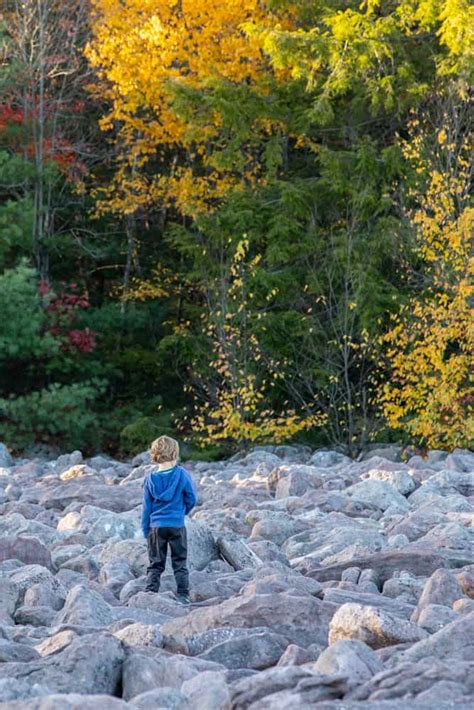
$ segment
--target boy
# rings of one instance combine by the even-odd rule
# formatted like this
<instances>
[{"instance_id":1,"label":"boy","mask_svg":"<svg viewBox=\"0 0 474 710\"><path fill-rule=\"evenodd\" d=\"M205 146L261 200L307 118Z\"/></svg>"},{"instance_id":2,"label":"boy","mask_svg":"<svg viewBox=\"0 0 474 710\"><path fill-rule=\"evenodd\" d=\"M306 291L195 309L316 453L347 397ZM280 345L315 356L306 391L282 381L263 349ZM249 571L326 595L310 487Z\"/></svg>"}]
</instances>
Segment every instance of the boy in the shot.
<instances>
[{"instance_id":1,"label":"boy","mask_svg":"<svg viewBox=\"0 0 474 710\"><path fill-rule=\"evenodd\" d=\"M179 601L186 604L190 603L189 592L189 575L187 567L187 540L185 524L185 515L189 514L196 504L196 491L189 473L177 464L179 453L179 443L168 436L161 436L151 444L151 459L158 464L158 470L147 474L144 484L144 490L142 520L142 530L147 539L150 564L147 570L147 578L146 591L159 592L161 574L165 569L168 545L170 546L172 565L177 586L177 596Z\"/></svg>"}]
</instances>

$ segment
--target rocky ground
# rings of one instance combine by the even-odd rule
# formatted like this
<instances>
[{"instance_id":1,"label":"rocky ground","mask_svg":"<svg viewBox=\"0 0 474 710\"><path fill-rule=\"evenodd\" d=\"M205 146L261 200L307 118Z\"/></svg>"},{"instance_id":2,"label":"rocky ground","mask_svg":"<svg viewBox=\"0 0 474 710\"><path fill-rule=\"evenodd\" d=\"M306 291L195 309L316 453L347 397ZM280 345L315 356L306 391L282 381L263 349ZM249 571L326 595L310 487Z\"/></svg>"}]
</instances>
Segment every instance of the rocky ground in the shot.
<instances>
[{"instance_id":1,"label":"rocky ground","mask_svg":"<svg viewBox=\"0 0 474 710\"><path fill-rule=\"evenodd\" d=\"M161 594L144 593L147 553L139 525L143 477L149 467L146 453L125 464L100 456L85 461L79 451L52 460L13 460L0 444L0 708L48 710L138 708L193 710L278 710L380 708L474 708L474 453L458 450L450 454L434 450L425 458L414 456L403 463L397 446L373 450L355 462L336 452L284 446L260 448L222 463L186 463L198 486L200 501L188 525L189 551L193 605L183 607L174 598L173 576L165 574Z\"/></svg>"}]
</instances>

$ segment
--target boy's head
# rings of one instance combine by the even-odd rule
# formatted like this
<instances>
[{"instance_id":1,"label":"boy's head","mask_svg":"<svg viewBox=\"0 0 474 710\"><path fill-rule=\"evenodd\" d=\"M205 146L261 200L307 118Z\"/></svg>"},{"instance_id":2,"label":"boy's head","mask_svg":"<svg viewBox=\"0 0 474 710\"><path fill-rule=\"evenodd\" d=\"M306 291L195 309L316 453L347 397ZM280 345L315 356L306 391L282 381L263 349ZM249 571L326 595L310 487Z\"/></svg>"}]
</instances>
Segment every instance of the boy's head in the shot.
<instances>
[{"instance_id":1,"label":"boy's head","mask_svg":"<svg viewBox=\"0 0 474 710\"><path fill-rule=\"evenodd\" d=\"M158 464L168 462L172 462L177 460L179 455L179 443L174 439L165 435L163 435L152 442L150 449L152 461Z\"/></svg>"}]
</instances>

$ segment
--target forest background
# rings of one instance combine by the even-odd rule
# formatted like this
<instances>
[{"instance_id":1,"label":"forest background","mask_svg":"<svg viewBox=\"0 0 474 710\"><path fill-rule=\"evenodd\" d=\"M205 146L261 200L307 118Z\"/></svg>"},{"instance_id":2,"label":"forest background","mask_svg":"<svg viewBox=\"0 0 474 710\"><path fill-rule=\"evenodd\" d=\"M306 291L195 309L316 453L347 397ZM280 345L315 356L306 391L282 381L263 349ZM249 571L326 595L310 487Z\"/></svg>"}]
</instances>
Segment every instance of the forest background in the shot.
<instances>
[{"instance_id":1,"label":"forest background","mask_svg":"<svg viewBox=\"0 0 474 710\"><path fill-rule=\"evenodd\" d=\"M2 0L0 19L0 437L16 451L32 451L33 445L127 454L142 450L158 433L174 433L188 441L188 454L217 457L252 443L302 442L339 447L353 455L372 441L399 441L421 447L469 446L473 439L472 205L470 144L474 9L467 0L105 0Z\"/></svg>"}]
</instances>

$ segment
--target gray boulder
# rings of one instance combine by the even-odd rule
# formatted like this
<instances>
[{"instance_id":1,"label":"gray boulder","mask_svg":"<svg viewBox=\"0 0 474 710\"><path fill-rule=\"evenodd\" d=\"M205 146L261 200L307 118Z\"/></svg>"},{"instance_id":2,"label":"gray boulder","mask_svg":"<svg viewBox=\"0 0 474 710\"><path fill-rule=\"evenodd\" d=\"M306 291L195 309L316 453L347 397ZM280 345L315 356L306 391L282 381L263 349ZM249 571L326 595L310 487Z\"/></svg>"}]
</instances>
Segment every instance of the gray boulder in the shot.
<instances>
[{"instance_id":1,"label":"gray boulder","mask_svg":"<svg viewBox=\"0 0 474 710\"><path fill-rule=\"evenodd\" d=\"M474 611L474 599L463 598L456 601L453 605L453 611L460 614L466 614L470 613Z\"/></svg>"},{"instance_id":2,"label":"gray boulder","mask_svg":"<svg viewBox=\"0 0 474 710\"><path fill-rule=\"evenodd\" d=\"M474 453L469 450L457 448L446 457L446 468L466 472L474 472Z\"/></svg>"},{"instance_id":3,"label":"gray boulder","mask_svg":"<svg viewBox=\"0 0 474 710\"><path fill-rule=\"evenodd\" d=\"M36 584L40 584L50 589L52 593L64 596L64 589L61 583L48 569L41 565L35 564L23 566L14 571L10 576L10 581L18 587L19 595L19 599L22 603L27 590Z\"/></svg>"},{"instance_id":4,"label":"gray boulder","mask_svg":"<svg viewBox=\"0 0 474 710\"><path fill-rule=\"evenodd\" d=\"M78 543L74 544L65 544L63 542L51 548L51 555L54 566L59 569L70 560L74 559L87 552L87 546Z\"/></svg>"},{"instance_id":5,"label":"gray boulder","mask_svg":"<svg viewBox=\"0 0 474 710\"><path fill-rule=\"evenodd\" d=\"M331 675L341 675L347 678L348 688L355 687L368 680L374 675L383 669L383 664L369 646L361 641L355 640L344 640L342 639L337 641L321 653L314 665L314 669L322 674Z\"/></svg>"},{"instance_id":6,"label":"gray boulder","mask_svg":"<svg viewBox=\"0 0 474 710\"><path fill-rule=\"evenodd\" d=\"M46 627L51 626L55 619L56 613L51 607L45 606L32 606L22 605L15 611L14 618L16 624L21 625L28 625L38 627Z\"/></svg>"},{"instance_id":7,"label":"gray boulder","mask_svg":"<svg viewBox=\"0 0 474 710\"><path fill-rule=\"evenodd\" d=\"M444 606L437 604L428 604L422 608L417 617L417 624L431 634L435 633L449 624L459 618L459 614L446 606Z\"/></svg>"},{"instance_id":8,"label":"gray boulder","mask_svg":"<svg viewBox=\"0 0 474 710\"><path fill-rule=\"evenodd\" d=\"M141 591L145 591L146 583L146 575L143 575L138 578L133 579L126 583L122 588L118 596L120 601L124 604L134 595ZM113 564L113 562L109 564Z\"/></svg>"},{"instance_id":9,"label":"gray boulder","mask_svg":"<svg viewBox=\"0 0 474 710\"><path fill-rule=\"evenodd\" d=\"M97 560L93 553L87 550L85 552L75 557L69 559L62 564L62 569L71 570L80 573L90 580L94 580L97 579L99 572L99 565Z\"/></svg>"},{"instance_id":10,"label":"gray boulder","mask_svg":"<svg viewBox=\"0 0 474 710\"><path fill-rule=\"evenodd\" d=\"M146 592L139 592L130 598L127 602L128 608L145 609L149 609L169 617L177 617L186 616L190 610L178 602L177 599L168 594L160 594L162 593Z\"/></svg>"},{"instance_id":11,"label":"gray boulder","mask_svg":"<svg viewBox=\"0 0 474 710\"><path fill-rule=\"evenodd\" d=\"M164 645L167 650L176 653L182 653L192 656L197 656L204 653L207 650L229 640L258 633L270 632L270 629L263 627L250 628L227 627L218 627L196 634L188 634L169 636L164 636Z\"/></svg>"},{"instance_id":12,"label":"gray boulder","mask_svg":"<svg viewBox=\"0 0 474 710\"><path fill-rule=\"evenodd\" d=\"M391 462L400 462L403 449L401 446L390 444L386 445L375 445L364 452L359 457L361 461L369 461L372 459L378 458Z\"/></svg>"},{"instance_id":13,"label":"gray boulder","mask_svg":"<svg viewBox=\"0 0 474 710\"><path fill-rule=\"evenodd\" d=\"M347 683L345 678L341 676L326 676L314 674L312 677L299 680L291 689L275 692L271 692L249 706L253 710L280 710L284 708L294 708L300 710L317 706L323 701L342 698L347 690ZM234 703L232 707L238 708L242 708L246 707L245 703L241 704Z\"/></svg>"},{"instance_id":14,"label":"gray boulder","mask_svg":"<svg viewBox=\"0 0 474 710\"><path fill-rule=\"evenodd\" d=\"M459 494L463 496L470 496L474 495L474 468L469 471L461 471L454 469L445 469L438 472L429 479L429 483L433 485L440 491L442 495ZM447 463L450 458L448 456Z\"/></svg>"},{"instance_id":15,"label":"gray boulder","mask_svg":"<svg viewBox=\"0 0 474 710\"><path fill-rule=\"evenodd\" d=\"M399 601L406 602L411 605L416 605L422 593L426 579L425 577L417 577L404 570L402 570L383 583L382 595L395 599L398 597Z\"/></svg>"},{"instance_id":16,"label":"gray boulder","mask_svg":"<svg viewBox=\"0 0 474 710\"><path fill-rule=\"evenodd\" d=\"M310 528L310 524L300 520L291 519L289 515L284 517L266 517L256 522L252 529L251 538L260 538L266 540L271 541L277 545L280 545L290 537Z\"/></svg>"},{"instance_id":17,"label":"gray boulder","mask_svg":"<svg viewBox=\"0 0 474 710\"><path fill-rule=\"evenodd\" d=\"M37 684L33 685L26 679L21 679L12 676L4 678L0 677L0 704L9 708L13 706L18 710L23 710L25 701L27 699L49 695L51 692L47 687ZM19 697L22 700L18 701ZM3 663L0 668L2 668Z\"/></svg>"},{"instance_id":18,"label":"gray boulder","mask_svg":"<svg viewBox=\"0 0 474 710\"><path fill-rule=\"evenodd\" d=\"M457 522L453 521L444 523L434 527L427 532L423 537L418 540L418 544L440 549L442 551L447 547L448 554L455 559L457 556L460 561L460 565L472 563L474 560L474 531Z\"/></svg>"},{"instance_id":19,"label":"gray boulder","mask_svg":"<svg viewBox=\"0 0 474 710\"><path fill-rule=\"evenodd\" d=\"M105 627L112 623L114 617L111 608L98 593L82 585L76 585L68 592L63 609L57 615L55 620L56 624L72 624L80 626Z\"/></svg>"},{"instance_id":20,"label":"gray boulder","mask_svg":"<svg viewBox=\"0 0 474 710\"><path fill-rule=\"evenodd\" d=\"M404 496L391 484L383 480L374 480L371 479L362 481L351 486L344 491L346 495L360 502L377 506L384 511L390 507L393 507L403 512L408 511L408 504Z\"/></svg>"},{"instance_id":21,"label":"gray boulder","mask_svg":"<svg viewBox=\"0 0 474 710\"><path fill-rule=\"evenodd\" d=\"M84 505L80 511L72 511L61 518L58 524L58 530L64 533L75 531L87 534L93 544L99 544L107 541L113 537L125 539L141 538L141 532L139 516L132 511L117 513L92 505Z\"/></svg>"},{"instance_id":22,"label":"gray boulder","mask_svg":"<svg viewBox=\"0 0 474 710\"><path fill-rule=\"evenodd\" d=\"M273 469L267 479L266 484L267 491L278 499L284 499L290 496L301 496L307 491L316 488L321 488L325 479L328 474L324 469L319 469L314 466L310 466L302 464L290 464L279 465Z\"/></svg>"},{"instance_id":23,"label":"gray boulder","mask_svg":"<svg viewBox=\"0 0 474 710\"><path fill-rule=\"evenodd\" d=\"M124 586L130 581L135 580L134 576L127 561L123 560L114 560L116 561L111 561L102 566L99 573L98 580L100 583L105 585L111 590L114 595L118 597Z\"/></svg>"},{"instance_id":24,"label":"gray boulder","mask_svg":"<svg viewBox=\"0 0 474 710\"><path fill-rule=\"evenodd\" d=\"M227 685L225 673L213 671L205 671L182 683L181 691L186 697L191 707L203 710L230 710L231 706L231 698L228 685Z\"/></svg>"},{"instance_id":25,"label":"gray boulder","mask_svg":"<svg viewBox=\"0 0 474 710\"><path fill-rule=\"evenodd\" d=\"M194 602L198 602L212 599L216 602L223 599L228 598L238 593L250 575L250 570L247 569L237 573L204 572L193 571L190 575L191 597ZM164 577L163 580L162 589L175 590L175 580Z\"/></svg>"},{"instance_id":26,"label":"gray boulder","mask_svg":"<svg viewBox=\"0 0 474 710\"><path fill-rule=\"evenodd\" d=\"M359 557L344 563L311 568L307 572L308 576L321 581L340 579L342 572L349 567L370 568L376 570L383 583L394 574L403 570L412 574L422 576L430 576L437 568L448 567L450 563L449 558L442 553L426 547L412 547L408 549L383 550L367 556Z\"/></svg>"},{"instance_id":27,"label":"gray boulder","mask_svg":"<svg viewBox=\"0 0 474 710\"><path fill-rule=\"evenodd\" d=\"M423 609L429 605L443 605L447 607L451 607L453 603L463 595L461 588L455 576L450 570L442 569L438 569L433 573L424 586L423 591L419 599L417 607L414 611L411 620L417 622Z\"/></svg>"},{"instance_id":28,"label":"gray boulder","mask_svg":"<svg viewBox=\"0 0 474 710\"><path fill-rule=\"evenodd\" d=\"M331 645L341 639L353 639L362 641L374 649L407 642L415 642L426 637L427 633L413 623L378 608L352 603L345 603L337 610L330 623L329 632L329 641Z\"/></svg>"},{"instance_id":29,"label":"gray boulder","mask_svg":"<svg viewBox=\"0 0 474 710\"><path fill-rule=\"evenodd\" d=\"M420 538L428 532L434 526L446 521L446 517L444 512L436 507L424 505L406 514L400 519L390 524L386 529L388 534L392 536L401 534L407 537L409 541L414 541Z\"/></svg>"},{"instance_id":30,"label":"gray boulder","mask_svg":"<svg viewBox=\"0 0 474 710\"><path fill-rule=\"evenodd\" d=\"M168 687L162 687L139 694L131 699L127 706L141 710L150 710L150 708L162 708L168 710L192 710L193 706L190 705L186 696L177 689Z\"/></svg>"},{"instance_id":31,"label":"gray boulder","mask_svg":"<svg viewBox=\"0 0 474 710\"><path fill-rule=\"evenodd\" d=\"M380 470L375 468L368 471L362 475L362 479L385 481L391 485L403 496L407 496L413 492L416 487L416 483L414 479L407 470L403 469L399 470Z\"/></svg>"},{"instance_id":32,"label":"gray boulder","mask_svg":"<svg viewBox=\"0 0 474 710\"><path fill-rule=\"evenodd\" d=\"M124 663L122 683L124 700L129 700L140 694L161 687L170 687L179 690L185 681L207 670L223 670L223 666L195 658L169 654L163 651L156 650L154 654L135 651L127 656Z\"/></svg>"},{"instance_id":33,"label":"gray boulder","mask_svg":"<svg viewBox=\"0 0 474 710\"><path fill-rule=\"evenodd\" d=\"M217 547L222 557L236 570L240 570L246 568L255 568L261 566L262 562L256 554L242 539L235 535L229 534L221 535L216 540Z\"/></svg>"},{"instance_id":34,"label":"gray boulder","mask_svg":"<svg viewBox=\"0 0 474 710\"><path fill-rule=\"evenodd\" d=\"M116 538L112 538L104 543L98 554L98 561L101 567L110 563L114 563L118 560L125 561L128 565L134 575L139 576L145 574L149 562L148 558L147 545L145 539L137 540L121 540Z\"/></svg>"},{"instance_id":35,"label":"gray boulder","mask_svg":"<svg viewBox=\"0 0 474 710\"><path fill-rule=\"evenodd\" d=\"M40 583L34 584L26 590L24 597L24 604L28 606L47 606L54 610L58 610L62 608L65 598L65 590L58 587L52 588L51 584Z\"/></svg>"},{"instance_id":36,"label":"gray boulder","mask_svg":"<svg viewBox=\"0 0 474 710\"><path fill-rule=\"evenodd\" d=\"M246 677L234 684L231 690L232 710L246 710L251 707L260 700L272 694L280 691L294 688L301 680L314 678L314 674L310 671L296 666L287 666L268 669L252 676Z\"/></svg>"},{"instance_id":37,"label":"gray boulder","mask_svg":"<svg viewBox=\"0 0 474 710\"><path fill-rule=\"evenodd\" d=\"M124 655L120 641L109 634L93 634L77 638L61 652L36 661L20 663L8 663L0 664L0 680L14 677L17 682L27 681L29 689L37 689L32 695L43 695L45 687L52 693L79 693L85 695L92 693L114 695L118 689ZM16 697L31 697L32 693L28 690L28 694Z\"/></svg>"},{"instance_id":38,"label":"gray boulder","mask_svg":"<svg viewBox=\"0 0 474 710\"><path fill-rule=\"evenodd\" d=\"M97 476L87 476L82 478L76 478L65 482L59 481L57 485L49 487L39 498L39 502L44 508L62 511L72 504L89 504L93 506L99 504L106 509L116 512L122 512L130 510L141 504L142 494L140 487L134 488L108 485L97 481Z\"/></svg>"},{"instance_id":39,"label":"gray boulder","mask_svg":"<svg viewBox=\"0 0 474 710\"><path fill-rule=\"evenodd\" d=\"M35 660L41 657L39 653L33 648L24 644L11 642L0 638L0 663L16 662L26 662Z\"/></svg>"},{"instance_id":40,"label":"gray boulder","mask_svg":"<svg viewBox=\"0 0 474 710\"><path fill-rule=\"evenodd\" d=\"M277 663L278 666L298 666L316 661L324 648L315 644L308 648L304 648L295 644L289 644Z\"/></svg>"},{"instance_id":41,"label":"gray boulder","mask_svg":"<svg viewBox=\"0 0 474 710\"><path fill-rule=\"evenodd\" d=\"M290 569L285 568L275 572L273 567L263 566L254 572L253 579L247 582L240 591L243 596L248 596L289 592L291 590L296 593L308 594L320 597L322 596L322 585L315 580L310 579Z\"/></svg>"},{"instance_id":42,"label":"gray boulder","mask_svg":"<svg viewBox=\"0 0 474 710\"><path fill-rule=\"evenodd\" d=\"M394 701L402 702L404 707L418 707L417 700L424 704L420 705L428 710L443 707L442 703L448 701L447 707L456 708L472 707L472 694L474 690L473 671L473 664L465 661L458 661L454 663L444 662L434 658L425 658L421 661L401 663L387 668L362 685L349 692L346 698L356 700L365 707L372 707L371 701L386 701L388 707L392 709ZM366 706L365 701L369 701Z\"/></svg>"},{"instance_id":43,"label":"gray boulder","mask_svg":"<svg viewBox=\"0 0 474 710\"><path fill-rule=\"evenodd\" d=\"M12 617L14 613L20 597L20 588L12 580L5 577L0 577L0 624L13 624Z\"/></svg>"},{"instance_id":44,"label":"gray boulder","mask_svg":"<svg viewBox=\"0 0 474 710\"><path fill-rule=\"evenodd\" d=\"M282 636L276 633L262 632L233 638L222 642L212 647L200 655L202 659L220 663L230 669L245 668L260 670L270 667L276 664L288 645L288 641Z\"/></svg>"},{"instance_id":45,"label":"gray boulder","mask_svg":"<svg viewBox=\"0 0 474 710\"><path fill-rule=\"evenodd\" d=\"M474 471L474 453L468 449L454 449L454 451L446 457L446 468L453 468L459 471Z\"/></svg>"},{"instance_id":46,"label":"gray boulder","mask_svg":"<svg viewBox=\"0 0 474 710\"><path fill-rule=\"evenodd\" d=\"M419 660L431 657L441 659L459 656L465 661L474 661L474 611L460 617L432 635L419 641L406 650L400 651L393 659L393 663L407 662L414 663Z\"/></svg>"},{"instance_id":47,"label":"gray boulder","mask_svg":"<svg viewBox=\"0 0 474 710\"><path fill-rule=\"evenodd\" d=\"M208 526L204 523L198 520L186 518L186 526L188 545L188 552L189 568L193 570L201 570L207 567L210 562L219 558L219 553L213 536Z\"/></svg>"},{"instance_id":48,"label":"gray boulder","mask_svg":"<svg viewBox=\"0 0 474 710\"><path fill-rule=\"evenodd\" d=\"M372 606L388 612L395 616L398 616L404 619L410 619L415 609L414 605L399 599L393 599L379 594L359 591L359 589L353 591L344 589L333 588L329 588L324 591L324 600L339 606L346 603L354 603L365 606Z\"/></svg>"},{"instance_id":49,"label":"gray boulder","mask_svg":"<svg viewBox=\"0 0 474 710\"><path fill-rule=\"evenodd\" d=\"M373 521L353 520L345 515L338 513L330 513L321 520L313 524L311 529L293 536L282 545L282 551L299 571L305 573L314 566L324 565L325 569L333 564L336 555L340 555L344 558L340 562L347 562L347 567L354 566L350 564L351 560L380 550L385 546L386 541L377 524ZM334 579L333 576L326 579Z\"/></svg>"},{"instance_id":50,"label":"gray boulder","mask_svg":"<svg viewBox=\"0 0 474 710\"><path fill-rule=\"evenodd\" d=\"M290 566L287 558L281 551L275 542L267 539L255 539L249 538L248 543L250 548L264 564L269 563L280 563L286 566Z\"/></svg>"},{"instance_id":51,"label":"gray boulder","mask_svg":"<svg viewBox=\"0 0 474 710\"><path fill-rule=\"evenodd\" d=\"M285 475L281 475L276 485L275 494L276 499L283 499L292 496L302 496L307 490L322 487L323 482L323 478L316 474L317 468L314 472L306 470L313 467L299 466L292 465L281 467L279 471L285 471Z\"/></svg>"}]
</instances>

